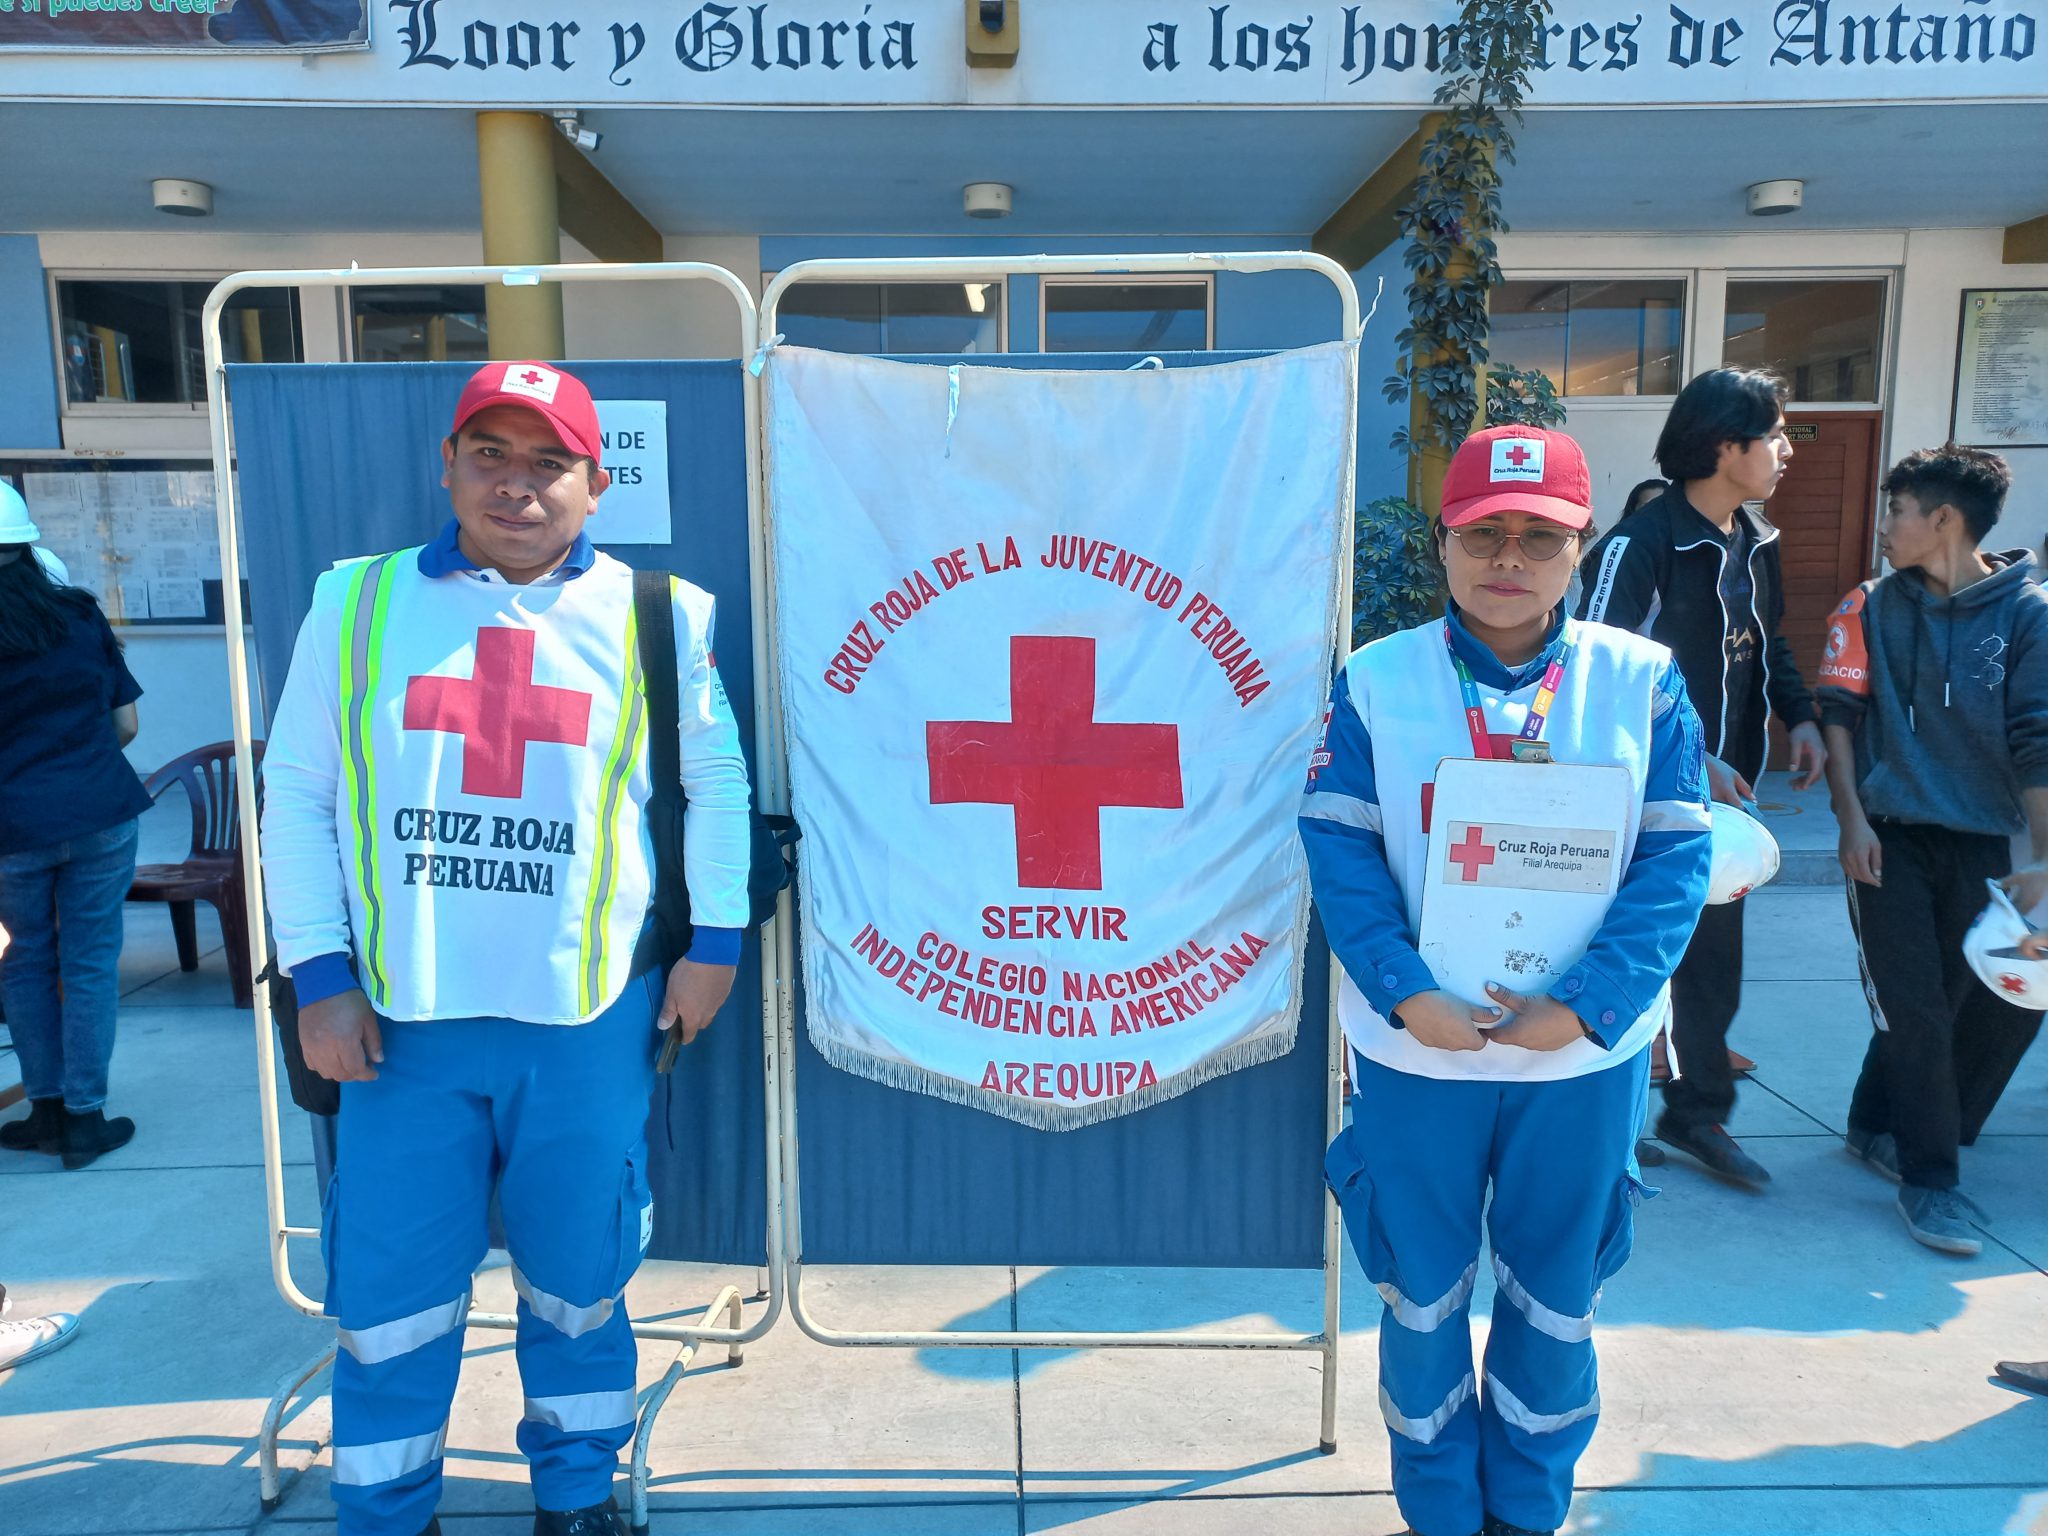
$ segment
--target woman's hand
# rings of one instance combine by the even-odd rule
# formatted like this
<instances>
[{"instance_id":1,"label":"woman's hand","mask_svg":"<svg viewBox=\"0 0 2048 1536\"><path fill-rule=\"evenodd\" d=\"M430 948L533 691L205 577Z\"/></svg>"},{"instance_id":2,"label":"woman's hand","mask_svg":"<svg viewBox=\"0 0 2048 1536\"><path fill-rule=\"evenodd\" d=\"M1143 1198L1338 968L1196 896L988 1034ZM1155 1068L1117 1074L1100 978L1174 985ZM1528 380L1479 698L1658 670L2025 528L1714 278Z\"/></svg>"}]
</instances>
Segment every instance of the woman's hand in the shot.
<instances>
[{"instance_id":1,"label":"woman's hand","mask_svg":"<svg viewBox=\"0 0 2048 1536\"><path fill-rule=\"evenodd\" d=\"M1414 994L1395 1007L1395 1014L1413 1037L1425 1046L1446 1051L1478 1051L1488 1043L1477 1024L1489 1024L1500 1017L1500 1008L1478 1006L1441 989Z\"/></svg>"},{"instance_id":2,"label":"woman's hand","mask_svg":"<svg viewBox=\"0 0 2048 1536\"><path fill-rule=\"evenodd\" d=\"M1532 997L1519 994L1497 984L1488 983L1488 993L1514 1020L1488 1032L1495 1043L1544 1052L1559 1050L1587 1036L1589 1032L1579 1015L1566 1005L1547 995Z\"/></svg>"},{"instance_id":3,"label":"woman's hand","mask_svg":"<svg viewBox=\"0 0 2048 1536\"><path fill-rule=\"evenodd\" d=\"M1729 765L1714 755L1706 754L1705 761L1711 799L1744 808L1755 799L1754 789L1747 780Z\"/></svg>"}]
</instances>

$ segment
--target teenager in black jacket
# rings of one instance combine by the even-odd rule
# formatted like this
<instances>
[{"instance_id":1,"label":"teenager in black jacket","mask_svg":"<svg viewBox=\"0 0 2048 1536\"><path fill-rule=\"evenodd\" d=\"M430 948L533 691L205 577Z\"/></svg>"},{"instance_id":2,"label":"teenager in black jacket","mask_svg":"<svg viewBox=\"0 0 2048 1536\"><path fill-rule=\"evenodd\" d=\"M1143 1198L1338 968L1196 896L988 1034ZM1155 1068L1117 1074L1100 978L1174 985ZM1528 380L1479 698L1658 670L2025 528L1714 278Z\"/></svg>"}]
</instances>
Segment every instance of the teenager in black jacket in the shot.
<instances>
[{"instance_id":1,"label":"teenager in black jacket","mask_svg":"<svg viewBox=\"0 0 2048 1536\"><path fill-rule=\"evenodd\" d=\"M1779 626L1784 606L1776 528L1747 504L1769 499L1793 454L1784 429L1781 382L1767 373L1724 368L1698 376L1679 394L1657 442L1656 459L1671 488L1621 521L1589 554L1578 617L1640 632L1672 649L1706 733L1710 790L1715 799L1738 805L1755 800L1753 786L1764 765L1773 713L1788 724L1795 788L1817 783L1826 763L1816 708ZM1726 1178L1755 1189L1771 1176L1723 1130L1737 1097L1725 1042L1740 999L1743 902L1708 907L1673 979L1672 1076L1655 1134Z\"/></svg>"}]
</instances>

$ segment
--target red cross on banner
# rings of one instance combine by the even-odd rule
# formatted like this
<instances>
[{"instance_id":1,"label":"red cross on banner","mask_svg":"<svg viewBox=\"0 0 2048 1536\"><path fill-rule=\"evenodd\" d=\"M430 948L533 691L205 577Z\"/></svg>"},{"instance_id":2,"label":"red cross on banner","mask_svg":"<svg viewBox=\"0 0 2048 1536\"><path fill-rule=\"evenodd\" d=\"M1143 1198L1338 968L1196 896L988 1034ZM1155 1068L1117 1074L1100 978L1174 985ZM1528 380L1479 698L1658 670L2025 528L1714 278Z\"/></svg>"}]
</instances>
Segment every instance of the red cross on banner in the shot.
<instances>
[{"instance_id":1,"label":"red cross on banner","mask_svg":"<svg viewBox=\"0 0 2048 1536\"><path fill-rule=\"evenodd\" d=\"M582 745L586 742L592 694L532 683L536 634L530 630L498 627L479 628L472 677L413 676L407 686L403 723L406 730L443 731L462 735L464 750L461 789L465 794L514 799L522 795L526 748L535 741Z\"/></svg>"},{"instance_id":2,"label":"red cross on banner","mask_svg":"<svg viewBox=\"0 0 2048 1536\"><path fill-rule=\"evenodd\" d=\"M1452 846L1448 853L1449 860L1459 865L1462 879L1468 882L1477 881L1479 870L1495 862L1495 850L1485 842L1482 829L1475 824L1468 828L1465 840Z\"/></svg>"},{"instance_id":3,"label":"red cross on banner","mask_svg":"<svg viewBox=\"0 0 2048 1536\"><path fill-rule=\"evenodd\" d=\"M963 803L1006 804L1014 808L1018 880L1020 887L1093 890L1102 888L1101 811L1110 806L1179 809L1184 805L1176 725L1096 722L1095 640L1086 637L1019 636L1011 639L1011 721L930 721L926 727L931 800L934 805Z\"/></svg>"}]
</instances>

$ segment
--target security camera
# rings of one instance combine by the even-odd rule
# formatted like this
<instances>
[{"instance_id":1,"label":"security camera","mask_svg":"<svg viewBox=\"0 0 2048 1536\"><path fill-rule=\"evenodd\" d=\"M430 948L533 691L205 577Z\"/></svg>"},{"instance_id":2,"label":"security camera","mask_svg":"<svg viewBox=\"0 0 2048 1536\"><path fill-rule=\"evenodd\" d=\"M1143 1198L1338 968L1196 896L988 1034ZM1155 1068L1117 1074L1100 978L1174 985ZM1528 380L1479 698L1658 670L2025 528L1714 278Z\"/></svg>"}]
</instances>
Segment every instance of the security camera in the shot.
<instances>
[{"instance_id":1,"label":"security camera","mask_svg":"<svg viewBox=\"0 0 2048 1536\"><path fill-rule=\"evenodd\" d=\"M567 139L579 149L587 153L595 152L601 144L602 134L584 125L578 113L568 112L555 114L556 126Z\"/></svg>"}]
</instances>

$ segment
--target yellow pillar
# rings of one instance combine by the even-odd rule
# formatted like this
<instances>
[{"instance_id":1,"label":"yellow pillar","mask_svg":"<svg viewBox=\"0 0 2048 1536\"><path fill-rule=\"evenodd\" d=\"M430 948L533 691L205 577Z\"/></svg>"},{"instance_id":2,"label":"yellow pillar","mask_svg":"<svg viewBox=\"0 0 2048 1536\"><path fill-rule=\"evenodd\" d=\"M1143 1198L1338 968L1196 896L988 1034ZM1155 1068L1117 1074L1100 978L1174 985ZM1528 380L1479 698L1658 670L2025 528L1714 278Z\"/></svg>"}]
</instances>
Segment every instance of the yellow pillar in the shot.
<instances>
[{"instance_id":1,"label":"yellow pillar","mask_svg":"<svg viewBox=\"0 0 2048 1536\"><path fill-rule=\"evenodd\" d=\"M488 265L540 265L560 262L561 253L554 141L558 132L548 117L539 113L487 111L476 114L482 213L483 259ZM493 284L485 289L489 352L494 359L561 358L566 350L560 285L551 283L523 288Z\"/></svg>"}]
</instances>

